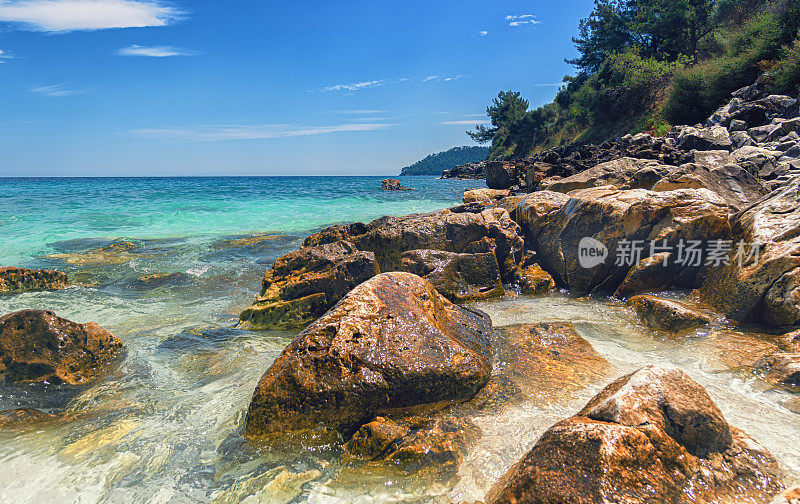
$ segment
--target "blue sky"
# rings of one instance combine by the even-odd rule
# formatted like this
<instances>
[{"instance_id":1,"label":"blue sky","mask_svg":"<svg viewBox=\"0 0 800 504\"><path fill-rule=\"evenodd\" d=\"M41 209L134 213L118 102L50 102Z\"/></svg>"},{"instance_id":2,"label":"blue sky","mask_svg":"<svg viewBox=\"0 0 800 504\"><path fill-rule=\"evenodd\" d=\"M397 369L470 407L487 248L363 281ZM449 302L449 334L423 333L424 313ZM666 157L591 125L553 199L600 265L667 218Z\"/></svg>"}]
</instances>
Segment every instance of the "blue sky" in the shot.
<instances>
[{"instance_id":1,"label":"blue sky","mask_svg":"<svg viewBox=\"0 0 800 504\"><path fill-rule=\"evenodd\" d=\"M326 1L200 0L190 1L96 0L0 0L0 176L298 175L390 174L430 153L470 143L463 131L484 118L485 105L502 89L517 89L536 106L551 101L563 76L573 70L562 59L575 55L570 39L592 7L592 0L534 1Z\"/></svg>"}]
</instances>

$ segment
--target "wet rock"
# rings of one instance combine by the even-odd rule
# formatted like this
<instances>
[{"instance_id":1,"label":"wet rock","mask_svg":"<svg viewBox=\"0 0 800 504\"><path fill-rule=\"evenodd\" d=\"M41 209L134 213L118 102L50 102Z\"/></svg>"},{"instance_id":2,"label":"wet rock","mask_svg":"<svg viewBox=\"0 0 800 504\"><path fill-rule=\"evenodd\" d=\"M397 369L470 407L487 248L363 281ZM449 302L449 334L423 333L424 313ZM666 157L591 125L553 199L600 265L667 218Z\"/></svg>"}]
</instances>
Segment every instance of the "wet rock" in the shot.
<instances>
[{"instance_id":1,"label":"wet rock","mask_svg":"<svg viewBox=\"0 0 800 504\"><path fill-rule=\"evenodd\" d=\"M796 485L795 486L782 492L771 501L770 500L770 504L800 504L800 486Z\"/></svg>"},{"instance_id":2,"label":"wet rock","mask_svg":"<svg viewBox=\"0 0 800 504\"><path fill-rule=\"evenodd\" d=\"M402 186L399 180L395 179L388 178L383 180L381 185L381 189L385 191L406 191L411 189L406 188Z\"/></svg>"},{"instance_id":3,"label":"wet rock","mask_svg":"<svg viewBox=\"0 0 800 504\"><path fill-rule=\"evenodd\" d=\"M311 235L304 240L303 247L311 247L333 243L339 241L348 240L356 236L366 233L370 229L368 225L360 222L356 222L345 225L337 225L331 226Z\"/></svg>"},{"instance_id":4,"label":"wet rock","mask_svg":"<svg viewBox=\"0 0 800 504\"><path fill-rule=\"evenodd\" d=\"M800 330L795 331L781 335L779 340L784 347L791 351L800 353Z\"/></svg>"},{"instance_id":5,"label":"wet rock","mask_svg":"<svg viewBox=\"0 0 800 504\"><path fill-rule=\"evenodd\" d=\"M462 461L467 450L481 435L481 430L466 418L448 417L441 417L433 419L418 417L403 418L396 421L378 416L376 419L362 426L344 446L346 459L356 459L369 462L372 467L389 465L406 473L418 472L427 469L443 472L454 472Z\"/></svg>"},{"instance_id":6,"label":"wet rock","mask_svg":"<svg viewBox=\"0 0 800 504\"><path fill-rule=\"evenodd\" d=\"M56 316L53 312L40 310L23 310L0 318L0 379L11 382L47 382L51 384L67 384L72 385L87 384L96 380L123 350L123 343L110 333L94 323L79 324Z\"/></svg>"},{"instance_id":7,"label":"wet rock","mask_svg":"<svg viewBox=\"0 0 800 504\"><path fill-rule=\"evenodd\" d=\"M636 312L639 317L649 326L655 329L676 332L709 324L712 322L712 317L683 303L648 295L638 295L630 298L627 302Z\"/></svg>"},{"instance_id":8,"label":"wet rock","mask_svg":"<svg viewBox=\"0 0 800 504\"><path fill-rule=\"evenodd\" d=\"M49 255L48 258L64 260L67 263L77 265L95 265L99 264L114 265L119 265L127 263L138 257L148 257L143 254L136 254L134 251L139 248L135 243L128 241L124 241L115 243L99 248L80 253L60 254Z\"/></svg>"},{"instance_id":9,"label":"wet rock","mask_svg":"<svg viewBox=\"0 0 800 504\"><path fill-rule=\"evenodd\" d=\"M688 151L695 149L703 151L712 150L731 150L732 144L728 130L721 126L713 126L709 128L696 128L687 126L682 128L677 138L677 147L683 150Z\"/></svg>"},{"instance_id":10,"label":"wet rock","mask_svg":"<svg viewBox=\"0 0 800 504\"><path fill-rule=\"evenodd\" d=\"M664 284L696 288L705 271L705 267L685 260L681 265L673 255L680 241L696 240L707 241L728 238L730 232L729 217L730 207L717 195L705 189L689 189L661 192L638 189L620 191L610 186L572 191L569 196L549 191L538 191L527 196L517 207L517 219L524 232L527 248L537 251L537 261L558 283L579 294L616 291L633 267L653 253L667 252L671 254L665 267L654 267L644 270ZM598 254L592 264L583 256L589 247ZM650 249L651 244L667 249Z\"/></svg>"},{"instance_id":11,"label":"wet rock","mask_svg":"<svg viewBox=\"0 0 800 504\"><path fill-rule=\"evenodd\" d=\"M431 283L438 292L453 302L461 302L486 299L503 296L505 292L500 276L500 272L492 241L484 250L473 253L458 253L435 250L416 250L403 253L401 259L400 270L409 272L422 277Z\"/></svg>"},{"instance_id":12,"label":"wet rock","mask_svg":"<svg viewBox=\"0 0 800 504\"><path fill-rule=\"evenodd\" d=\"M350 242L339 241L322 245L302 248L277 259L264 277L261 291L253 305L241 313L239 327L245 329L288 328L300 327L311 322L329 309L354 287L379 273L379 269L373 253L360 251Z\"/></svg>"},{"instance_id":13,"label":"wet rock","mask_svg":"<svg viewBox=\"0 0 800 504\"><path fill-rule=\"evenodd\" d=\"M379 275L356 287L332 309L298 335L276 360L259 382L247 413L245 433L252 438L293 430L327 428L351 434L376 415L415 408L436 409L450 402L469 400L489 380L491 369L491 321L485 313L451 304L425 280L411 273L393 272Z\"/></svg>"},{"instance_id":14,"label":"wet rock","mask_svg":"<svg viewBox=\"0 0 800 504\"><path fill-rule=\"evenodd\" d=\"M510 191L507 189L474 189L463 192L463 203L467 204L476 203L487 205L494 204L499 200L508 196Z\"/></svg>"},{"instance_id":15,"label":"wet rock","mask_svg":"<svg viewBox=\"0 0 800 504\"><path fill-rule=\"evenodd\" d=\"M795 176L790 182L739 214L733 220L732 240L733 244L730 263L711 270L703 284L701 291L705 301L721 310L726 316L735 320L759 322L774 326L791 326L800 324L800 204L800 176ZM755 247L751 244L764 244Z\"/></svg>"},{"instance_id":16,"label":"wet rock","mask_svg":"<svg viewBox=\"0 0 800 504\"><path fill-rule=\"evenodd\" d=\"M68 278L66 274L62 272L49 270L34 270L11 267L0 267L0 294L12 294L33 291L43 291L65 289L68 285Z\"/></svg>"},{"instance_id":17,"label":"wet rock","mask_svg":"<svg viewBox=\"0 0 800 504\"><path fill-rule=\"evenodd\" d=\"M133 289L148 290L162 287L188 285L192 280L191 276L185 273L156 273L142 276L132 283Z\"/></svg>"},{"instance_id":18,"label":"wet rock","mask_svg":"<svg viewBox=\"0 0 800 504\"><path fill-rule=\"evenodd\" d=\"M22 408L18 409L10 410L0 412L0 429L9 429L26 428L41 422L50 421L58 418L58 416L35 409L29 408Z\"/></svg>"},{"instance_id":19,"label":"wet rock","mask_svg":"<svg viewBox=\"0 0 800 504\"><path fill-rule=\"evenodd\" d=\"M609 185L622 189L632 189L639 188L650 189L657 182L675 168L658 163L657 161L625 157L604 163L574 175L551 182L544 182L540 185L540 189L566 193L574 190Z\"/></svg>"},{"instance_id":20,"label":"wet rock","mask_svg":"<svg viewBox=\"0 0 800 504\"><path fill-rule=\"evenodd\" d=\"M548 293L554 290L556 286L555 282L551 275L543 270L539 265L535 263L519 270L519 275L520 279L519 281L521 293L528 295L539 295Z\"/></svg>"},{"instance_id":21,"label":"wet rock","mask_svg":"<svg viewBox=\"0 0 800 504\"><path fill-rule=\"evenodd\" d=\"M782 489L781 472L774 458L738 429L730 427L704 389L680 370L671 366L649 366L613 382L597 395L575 416L557 423L542 436L530 452L507 473L487 496L487 502L494 504L507 503L564 502L592 504L602 502L648 503L767 501Z\"/></svg>"},{"instance_id":22,"label":"wet rock","mask_svg":"<svg viewBox=\"0 0 800 504\"><path fill-rule=\"evenodd\" d=\"M800 353L784 353L780 352L771 355L765 358L761 363L768 371L768 377L773 381L784 385L795 386L800 386Z\"/></svg>"}]
</instances>

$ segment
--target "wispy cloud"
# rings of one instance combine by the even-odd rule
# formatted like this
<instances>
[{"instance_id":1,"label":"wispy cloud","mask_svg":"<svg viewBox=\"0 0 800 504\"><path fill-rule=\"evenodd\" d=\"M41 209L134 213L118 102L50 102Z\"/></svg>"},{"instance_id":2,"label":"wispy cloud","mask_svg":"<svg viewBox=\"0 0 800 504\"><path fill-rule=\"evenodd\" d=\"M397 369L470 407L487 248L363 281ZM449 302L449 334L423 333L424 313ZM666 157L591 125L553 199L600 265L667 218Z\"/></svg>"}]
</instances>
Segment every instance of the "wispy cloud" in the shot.
<instances>
[{"instance_id":1,"label":"wispy cloud","mask_svg":"<svg viewBox=\"0 0 800 504\"><path fill-rule=\"evenodd\" d=\"M0 63L4 63L5 61L3 60L11 59L14 57L6 53L2 50L0 50Z\"/></svg>"},{"instance_id":2,"label":"wispy cloud","mask_svg":"<svg viewBox=\"0 0 800 504\"><path fill-rule=\"evenodd\" d=\"M131 130L132 135L147 138L198 141L258 140L316 135L347 132L373 131L385 129L394 126L393 124L365 123L358 124L344 124L325 126L321 126L271 125L205 125L177 128L143 129Z\"/></svg>"},{"instance_id":3,"label":"wispy cloud","mask_svg":"<svg viewBox=\"0 0 800 504\"><path fill-rule=\"evenodd\" d=\"M162 4L157 0L0 0L0 22L8 22L18 24L27 29L48 32L66 32L80 30L99 30L103 29L164 26L181 18L183 13L175 8Z\"/></svg>"},{"instance_id":4,"label":"wispy cloud","mask_svg":"<svg viewBox=\"0 0 800 504\"><path fill-rule=\"evenodd\" d=\"M484 30L482 31L480 31L479 34L482 37L484 37L488 35L488 31Z\"/></svg>"},{"instance_id":5,"label":"wispy cloud","mask_svg":"<svg viewBox=\"0 0 800 504\"><path fill-rule=\"evenodd\" d=\"M343 114L352 115L369 115L383 113L387 112L386 110L370 109L355 109L351 110L339 110L334 112Z\"/></svg>"},{"instance_id":6,"label":"wispy cloud","mask_svg":"<svg viewBox=\"0 0 800 504\"><path fill-rule=\"evenodd\" d=\"M507 15L504 20L508 21L508 25L513 27L517 26L530 25L535 25L540 23L533 14L524 14L522 15Z\"/></svg>"},{"instance_id":7,"label":"wispy cloud","mask_svg":"<svg viewBox=\"0 0 800 504\"><path fill-rule=\"evenodd\" d=\"M560 82L556 83L543 83L529 85L532 87L558 87L564 85L564 82Z\"/></svg>"},{"instance_id":8,"label":"wispy cloud","mask_svg":"<svg viewBox=\"0 0 800 504\"><path fill-rule=\"evenodd\" d=\"M54 85L43 86L31 88L30 92L48 97L65 97L84 93L83 92L67 88L65 84L58 84Z\"/></svg>"},{"instance_id":9,"label":"wispy cloud","mask_svg":"<svg viewBox=\"0 0 800 504\"><path fill-rule=\"evenodd\" d=\"M446 76L434 75L430 75L423 80L423 82L448 82L461 79L466 76L459 74L458 75Z\"/></svg>"},{"instance_id":10,"label":"wispy cloud","mask_svg":"<svg viewBox=\"0 0 800 504\"><path fill-rule=\"evenodd\" d=\"M472 120L458 120L454 121L446 121L438 123L444 125L470 125L483 124L487 124L490 122L487 120L480 121Z\"/></svg>"},{"instance_id":11,"label":"wispy cloud","mask_svg":"<svg viewBox=\"0 0 800 504\"><path fill-rule=\"evenodd\" d=\"M324 87L320 90L326 92L345 91L354 91L369 88L384 86L390 81L386 80L371 80L369 81L365 81L343 84L338 84Z\"/></svg>"},{"instance_id":12,"label":"wispy cloud","mask_svg":"<svg viewBox=\"0 0 800 504\"><path fill-rule=\"evenodd\" d=\"M118 50L117 54L123 56L131 56L154 57L160 58L178 56L191 56L196 54L196 52L172 46L149 46L131 45L131 46Z\"/></svg>"}]
</instances>

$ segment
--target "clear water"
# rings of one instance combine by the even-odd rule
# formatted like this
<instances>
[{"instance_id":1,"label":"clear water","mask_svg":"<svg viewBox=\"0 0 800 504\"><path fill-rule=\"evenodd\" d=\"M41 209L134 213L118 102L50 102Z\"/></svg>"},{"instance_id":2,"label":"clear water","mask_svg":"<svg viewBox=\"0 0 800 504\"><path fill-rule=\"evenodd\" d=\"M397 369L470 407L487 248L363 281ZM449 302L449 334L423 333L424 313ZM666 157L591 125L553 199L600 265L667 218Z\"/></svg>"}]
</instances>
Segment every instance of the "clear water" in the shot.
<instances>
[{"instance_id":1,"label":"clear water","mask_svg":"<svg viewBox=\"0 0 800 504\"><path fill-rule=\"evenodd\" d=\"M481 186L482 182L409 177L402 182L416 191L391 193L380 191L380 178L364 177L284 178L88 179L0 179L0 265L58 268L82 284L63 291L0 297L0 314L27 308L46 308L75 321L96 321L123 339L129 353L116 370L100 384L82 391L1 386L0 410L27 406L66 411L61 420L22 431L0 431L0 502L31 503L299 503L470 502L478 499L529 448L550 424L572 414L605 384L596 382L562 403L548 405L522 404L499 414L474 418L485 434L454 476L420 478L389 474L370 475L341 469L335 452L273 453L251 450L238 435L255 383L294 335L286 332L249 332L232 329L239 312L254 299L264 271L276 257L297 247L306 235L325 225L437 209L459 202L463 189ZM790 395L765 388L757 376L740 372L726 353L724 339L712 333L674 340L655 335L638 324L630 311L620 304L555 295L537 298L518 297L476 305L490 314L496 324L569 320L621 374L651 362L674 362L706 386L729 420L771 450L789 472L800 474L800 416L780 405ZM128 240L137 248L101 257L86 255L85 251ZM156 273L181 273L177 281L143 285L139 278Z\"/></svg>"}]
</instances>

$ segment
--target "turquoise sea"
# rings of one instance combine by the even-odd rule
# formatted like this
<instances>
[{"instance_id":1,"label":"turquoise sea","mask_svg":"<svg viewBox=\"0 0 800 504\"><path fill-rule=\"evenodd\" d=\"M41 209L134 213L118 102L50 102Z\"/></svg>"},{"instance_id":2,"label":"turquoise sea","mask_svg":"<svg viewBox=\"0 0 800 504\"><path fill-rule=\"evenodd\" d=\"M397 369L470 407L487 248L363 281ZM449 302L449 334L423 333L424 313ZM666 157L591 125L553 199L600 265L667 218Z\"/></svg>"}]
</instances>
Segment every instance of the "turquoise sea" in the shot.
<instances>
[{"instance_id":1,"label":"turquoise sea","mask_svg":"<svg viewBox=\"0 0 800 504\"><path fill-rule=\"evenodd\" d=\"M286 332L251 332L234 329L240 311L253 301L265 271L277 257L300 246L303 237L329 224L371 220L384 215L431 211L459 203L464 189L485 187L483 182L404 177L401 182L414 191L381 192L380 177L272 177L264 178L150 178L0 179L0 266L59 269L68 273L75 285L62 291L0 296L0 315L25 308L49 309L76 322L95 321L124 340L128 354L103 382L86 389L0 385L0 410L31 406L62 414L59 420L24 430L0 430L0 502L29 503L359 503L452 503L477 501L550 425L574 413L607 382L598 382L558 403L525 402L499 414L477 414L473 420L484 433L454 474L412 475L389 472L353 471L339 464L337 447L288 453L253 450L240 436L244 415L257 381L295 334ZM623 304L611 300L577 299L558 293L542 297L516 296L475 304L490 314L495 326L544 321L569 321L614 368L616 376L653 362L670 362L682 367L706 387L729 421L769 448L789 472L800 475L800 416L781 406L791 395L763 388L755 378L737 373L730 363L731 336L717 328L677 341L652 335Z\"/></svg>"}]
</instances>

